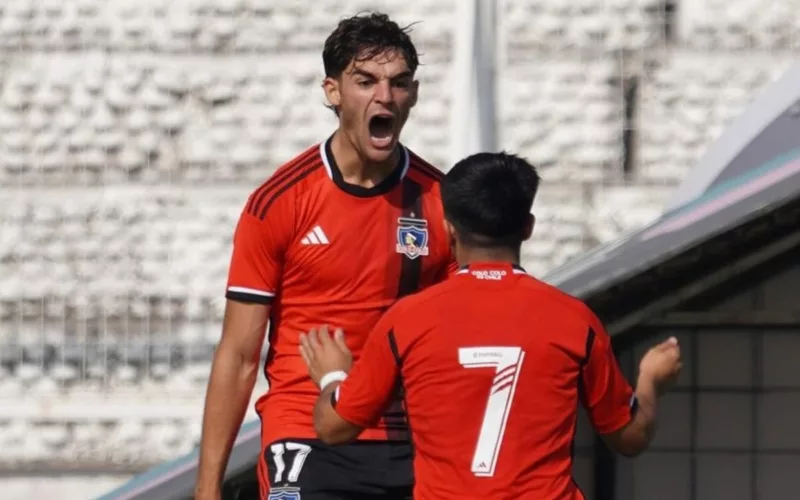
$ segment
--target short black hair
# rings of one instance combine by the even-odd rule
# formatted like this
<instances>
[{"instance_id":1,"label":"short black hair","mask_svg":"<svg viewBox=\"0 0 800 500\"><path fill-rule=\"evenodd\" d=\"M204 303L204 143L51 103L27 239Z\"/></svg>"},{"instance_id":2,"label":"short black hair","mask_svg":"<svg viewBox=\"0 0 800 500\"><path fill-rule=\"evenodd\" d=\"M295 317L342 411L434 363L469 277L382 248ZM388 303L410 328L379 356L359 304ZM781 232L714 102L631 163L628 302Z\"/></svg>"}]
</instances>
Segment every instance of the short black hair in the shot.
<instances>
[{"instance_id":1,"label":"short black hair","mask_svg":"<svg viewBox=\"0 0 800 500\"><path fill-rule=\"evenodd\" d=\"M466 245L482 247L518 247L525 239L525 233L534 199L538 189L540 178L534 166L521 157L504 152L474 154L456 163L441 181L441 193L445 217L455 228L461 241Z\"/></svg>"},{"instance_id":2,"label":"short black hair","mask_svg":"<svg viewBox=\"0 0 800 500\"><path fill-rule=\"evenodd\" d=\"M338 78L353 60L361 61L370 59L386 52L395 51L404 57L409 69L413 73L417 70L419 63L417 51L409 35L411 25L402 28L387 15L382 13L364 13L341 20L336 28L328 37L325 42L322 55L324 68L326 77Z\"/></svg>"}]
</instances>

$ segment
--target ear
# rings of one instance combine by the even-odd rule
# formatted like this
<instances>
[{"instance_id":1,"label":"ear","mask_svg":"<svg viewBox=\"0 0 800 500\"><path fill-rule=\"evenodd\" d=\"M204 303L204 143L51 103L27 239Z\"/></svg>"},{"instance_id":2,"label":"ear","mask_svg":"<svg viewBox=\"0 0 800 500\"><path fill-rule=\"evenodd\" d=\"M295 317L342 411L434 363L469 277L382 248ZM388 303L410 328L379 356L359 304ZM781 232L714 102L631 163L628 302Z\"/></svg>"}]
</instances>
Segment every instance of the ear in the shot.
<instances>
[{"instance_id":1,"label":"ear","mask_svg":"<svg viewBox=\"0 0 800 500\"><path fill-rule=\"evenodd\" d=\"M322 86L327 100L330 105L336 108L340 107L341 101L340 81L338 79L331 77L326 77L323 81Z\"/></svg>"},{"instance_id":2,"label":"ear","mask_svg":"<svg viewBox=\"0 0 800 500\"><path fill-rule=\"evenodd\" d=\"M443 220L444 227L450 243L452 246L456 240L456 234L455 227L446 219Z\"/></svg>"},{"instance_id":3,"label":"ear","mask_svg":"<svg viewBox=\"0 0 800 500\"><path fill-rule=\"evenodd\" d=\"M525 231L523 235L524 236L524 240L528 240L532 235L535 224L535 216L529 213L527 223L526 221Z\"/></svg>"},{"instance_id":4,"label":"ear","mask_svg":"<svg viewBox=\"0 0 800 500\"><path fill-rule=\"evenodd\" d=\"M419 82L418 80L414 80L411 85L411 90L410 88L411 93L410 98L410 107L413 108L416 104L418 100L419 86Z\"/></svg>"}]
</instances>

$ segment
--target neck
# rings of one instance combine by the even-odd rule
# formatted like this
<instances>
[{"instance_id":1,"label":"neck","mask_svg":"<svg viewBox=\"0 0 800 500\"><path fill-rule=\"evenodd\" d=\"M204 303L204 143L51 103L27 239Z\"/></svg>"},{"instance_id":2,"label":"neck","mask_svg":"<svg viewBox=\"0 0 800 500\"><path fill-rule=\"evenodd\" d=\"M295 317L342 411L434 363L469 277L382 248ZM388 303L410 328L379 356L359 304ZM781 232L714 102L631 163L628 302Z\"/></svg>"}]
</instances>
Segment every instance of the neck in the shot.
<instances>
[{"instance_id":1,"label":"neck","mask_svg":"<svg viewBox=\"0 0 800 500\"><path fill-rule=\"evenodd\" d=\"M502 247L492 248L462 248L456 248L456 257L460 266L466 266L474 263L485 262L509 263L513 265L520 265L520 250Z\"/></svg>"},{"instance_id":2,"label":"neck","mask_svg":"<svg viewBox=\"0 0 800 500\"><path fill-rule=\"evenodd\" d=\"M400 157L399 147L397 147L385 161L377 162L372 162L359 152L354 142L346 134L341 128L334 134L331 145L331 149L343 178L347 183L369 187L377 185L387 177L396 167Z\"/></svg>"}]
</instances>

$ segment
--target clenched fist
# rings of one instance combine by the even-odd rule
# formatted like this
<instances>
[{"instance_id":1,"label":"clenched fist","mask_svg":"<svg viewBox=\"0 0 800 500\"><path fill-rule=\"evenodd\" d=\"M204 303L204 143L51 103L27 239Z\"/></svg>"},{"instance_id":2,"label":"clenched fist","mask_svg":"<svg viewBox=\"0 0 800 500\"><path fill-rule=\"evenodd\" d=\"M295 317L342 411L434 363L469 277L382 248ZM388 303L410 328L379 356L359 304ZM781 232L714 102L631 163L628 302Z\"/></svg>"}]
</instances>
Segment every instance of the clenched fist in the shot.
<instances>
[{"instance_id":1,"label":"clenched fist","mask_svg":"<svg viewBox=\"0 0 800 500\"><path fill-rule=\"evenodd\" d=\"M674 337L670 337L669 339L653 347L645 354L640 363L639 370L640 377L647 377L654 385L657 390L661 392L668 388L677 378L680 372L682 365L678 340Z\"/></svg>"}]
</instances>

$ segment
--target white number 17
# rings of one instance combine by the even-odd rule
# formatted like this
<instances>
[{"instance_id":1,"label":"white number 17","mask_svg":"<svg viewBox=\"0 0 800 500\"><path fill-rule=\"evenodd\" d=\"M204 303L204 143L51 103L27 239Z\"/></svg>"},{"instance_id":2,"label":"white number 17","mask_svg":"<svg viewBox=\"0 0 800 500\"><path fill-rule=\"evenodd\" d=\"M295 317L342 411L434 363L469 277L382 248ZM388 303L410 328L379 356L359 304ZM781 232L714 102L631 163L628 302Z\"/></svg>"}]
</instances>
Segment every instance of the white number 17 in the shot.
<instances>
[{"instance_id":1,"label":"white number 17","mask_svg":"<svg viewBox=\"0 0 800 500\"><path fill-rule=\"evenodd\" d=\"M471 470L475 476L484 477L493 476L495 469L518 379L525 353L518 347L475 347L473 348L459 348L459 363L466 368L481 368L490 367L495 368L495 373L488 399L472 462Z\"/></svg>"}]
</instances>

